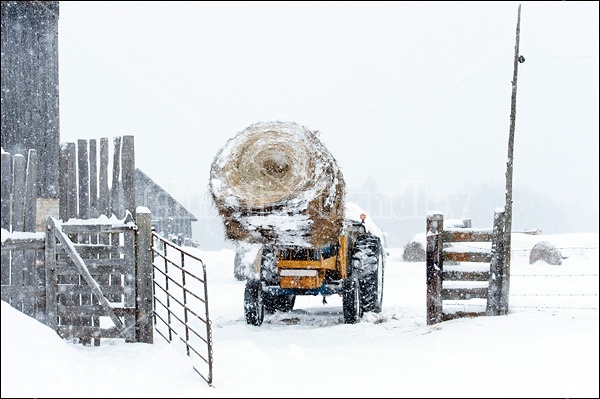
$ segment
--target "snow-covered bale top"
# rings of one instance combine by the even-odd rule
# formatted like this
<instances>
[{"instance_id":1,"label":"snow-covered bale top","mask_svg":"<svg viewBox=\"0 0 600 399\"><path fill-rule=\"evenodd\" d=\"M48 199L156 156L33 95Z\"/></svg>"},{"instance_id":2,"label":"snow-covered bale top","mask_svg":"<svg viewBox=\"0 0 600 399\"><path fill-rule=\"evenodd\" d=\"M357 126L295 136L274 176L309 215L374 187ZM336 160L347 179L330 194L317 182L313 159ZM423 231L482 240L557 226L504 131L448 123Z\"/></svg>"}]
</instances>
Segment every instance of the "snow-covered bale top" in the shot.
<instances>
[{"instance_id":1,"label":"snow-covered bale top","mask_svg":"<svg viewBox=\"0 0 600 399\"><path fill-rule=\"evenodd\" d=\"M334 158L318 138L318 133L294 122L271 121L252 124L229 140L217 154L211 167L209 188L218 211L224 222L227 239L252 243L273 242L280 244L306 246L327 244L338 239L344 217L344 203L345 187L343 177Z\"/></svg>"}]
</instances>

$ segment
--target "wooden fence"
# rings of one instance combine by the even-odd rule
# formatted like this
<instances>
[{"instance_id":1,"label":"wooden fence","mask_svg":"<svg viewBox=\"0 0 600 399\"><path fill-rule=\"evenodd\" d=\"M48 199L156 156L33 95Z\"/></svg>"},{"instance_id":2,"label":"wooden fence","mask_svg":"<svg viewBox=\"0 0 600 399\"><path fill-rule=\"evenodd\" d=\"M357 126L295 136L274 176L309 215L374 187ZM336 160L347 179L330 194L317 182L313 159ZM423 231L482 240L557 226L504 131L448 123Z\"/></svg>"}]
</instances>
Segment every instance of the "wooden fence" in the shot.
<instances>
[{"instance_id":1,"label":"wooden fence","mask_svg":"<svg viewBox=\"0 0 600 399\"><path fill-rule=\"evenodd\" d=\"M55 329L63 337L87 344L100 345L100 338L120 337L133 342L152 342L152 316L152 296L146 292L152 285L151 255L147 255L147 259L135 259L141 255L150 253L152 244L150 220L143 220L144 230L140 229L135 210L135 190L134 179L135 168L133 135L114 138L114 146L112 187L108 189L108 139L104 138L100 140L100 166L97 165L96 140L78 140L77 152L74 143L61 143L59 164L60 174L59 220L49 216L46 232L35 232L35 176L37 165L35 150L30 150L27 166L23 156L2 153L2 228L8 232L8 239L2 241L2 299L18 309ZM139 245L147 240L146 248Z\"/></svg>"},{"instance_id":2,"label":"wooden fence","mask_svg":"<svg viewBox=\"0 0 600 399\"><path fill-rule=\"evenodd\" d=\"M21 154L13 155L3 151L1 155L1 223L2 232L1 271L2 299L29 316L34 317L45 323L45 300L39 287L40 283L45 281L45 276L39 266L44 265L44 235L36 233L36 220L37 154L36 150L29 150L27 159ZM14 233L5 239L5 233Z\"/></svg>"},{"instance_id":3,"label":"wooden fence","mask_svg":"<svg viewBox=\"0 0 600 399\"><path fill-rule=\"evenodd\" d=\"M426 260L427 276L427 324L434 324L455 318L485 315L497 315L506 314L508 310L509 265L505 263L505 247L504 232L505 216L504 211L497 211L494 215L494 225L492 229L482 229L464 228L443 230L443 214L433 213L427 216L426 234L427 238ZM486 300L483 310L481 304L473 303L473 300ZM492 243L489 249L483 247L482 243ZM479 309L474 311L468 310L461 310L466 308ZM445 260L449 265L445 265Z\"/></svg>"},{"instance_id":4,"label":"wooden fence","mask_svg":"<svg viewBox=\"0 0 600 399\"><path fill-rule=\"evenodd\" d=\"M59 219L48 215L44 231L35 232L36 210L35 192L36 150L30 150L27 164L22 155L2 154L2 300L56 330L61 337L88 345L100 345L101 338L123 338L128 342L153 342L154 330L171 343L176 336L185 346L186 353L194 360L194 369L208 384L212 384L212 335L208 309L206 270L203 261L152 231L150 211L144 207L135 207L134 174L135 170L133 136L114 138L114 146L112 186L108 188L108 139L101 139L98 158L96 140L78 140L77 147L72 143L60 143L60 178Z\"/></svg>"}]
</instances>

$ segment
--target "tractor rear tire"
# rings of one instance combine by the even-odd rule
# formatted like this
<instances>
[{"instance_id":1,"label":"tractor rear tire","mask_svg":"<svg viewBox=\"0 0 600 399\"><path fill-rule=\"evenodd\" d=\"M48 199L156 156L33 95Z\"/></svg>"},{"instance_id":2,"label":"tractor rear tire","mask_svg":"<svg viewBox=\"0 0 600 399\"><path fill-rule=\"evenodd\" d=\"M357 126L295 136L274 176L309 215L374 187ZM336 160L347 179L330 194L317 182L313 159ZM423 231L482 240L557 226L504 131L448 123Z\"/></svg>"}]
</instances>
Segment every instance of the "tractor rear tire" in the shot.
<instances>
[{"instance_id":1,"label":"tractor rear tire","mask_svg":"<svg viewBox=\"0 0 600 399\"><path fill-rule=\"evenodd\" d=\"M352 275L345 278L342 283L342 300L344 320L344 324L353 324L357 323L362 315L360 299L360 285L356 276Z\"/></svg>"},{"instance_id":2,"label":"tractor rear tire","mask_svg":"<svg viewBox=\"0 0 600 399\"><path fill-rule=\"evenodd\" d=\"M378 265L377 270L366 274L360 281L361 303L365 312L371 312L380 313L382 309L384 278L384 274L385 264L381 250L377 256Z\"/></svg>"},{"instance_id":3,"label":"tractor rear tire","mask_svg":"<svg viewBox=\"0 0 600 399\"><path fill-rule=\"evenodd\" d=\"M381 241L378 237L369 234L358 237L355 243L352 256L353 274L357 274L359 279L362 311L379 313L381 309L383 297L383 288L384 266L383 249L381 245Z\"/></svg>"},{"instance_id":4,"label":"tractor rear tire","mask_svg":"<svg viewBox=\"0 0 600 399\"><path fill-rule=\"evenodd\" d=\"M264 310L263 299L262 284L260 280L254 279L246 281L244 296L244 310L246 322L250 325L259 326L263 323L264 317Z\"/></svg>"}]
</instances>

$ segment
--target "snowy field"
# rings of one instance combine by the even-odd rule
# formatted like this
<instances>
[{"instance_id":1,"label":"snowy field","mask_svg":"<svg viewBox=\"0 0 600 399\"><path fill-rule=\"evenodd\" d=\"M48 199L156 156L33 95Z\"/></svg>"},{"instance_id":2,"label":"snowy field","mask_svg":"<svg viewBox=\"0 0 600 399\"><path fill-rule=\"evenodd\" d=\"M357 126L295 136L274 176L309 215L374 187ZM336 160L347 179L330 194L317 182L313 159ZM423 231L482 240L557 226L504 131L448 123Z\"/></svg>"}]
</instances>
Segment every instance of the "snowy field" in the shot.
<instances>
[{"instance_id":1,"label":"snowy field","mask_svg":"<svg viewBox=\"0 0 600 399\"><path fill-rule=\"evenodd\" d=\"M260 328L245 324L243 310L244 283L233 277L233 250L208 251L186 248L205 261L208 270L209 304L214 346L213 387L209 386L192 369L191 361L180 348L155 335L155 344L126 344L121 340L103 340L101 347L85 347L62 340L53 331L2 302L2 397L474 397L599 397L598 234L538 235L513 234L509 315L460 319L429 326L425 322L426 305L425 262L402 262L402 248L391 248L386 267L383 308L380 314L367 313L357 325L343 324L341 298L331 296L324 305L321 297L298 297L293 312L267 315ZM541 240L551 242L565 256L562 265L553 266L541 261L529 265L529 250Z\"/></svg>"}]
</instances>

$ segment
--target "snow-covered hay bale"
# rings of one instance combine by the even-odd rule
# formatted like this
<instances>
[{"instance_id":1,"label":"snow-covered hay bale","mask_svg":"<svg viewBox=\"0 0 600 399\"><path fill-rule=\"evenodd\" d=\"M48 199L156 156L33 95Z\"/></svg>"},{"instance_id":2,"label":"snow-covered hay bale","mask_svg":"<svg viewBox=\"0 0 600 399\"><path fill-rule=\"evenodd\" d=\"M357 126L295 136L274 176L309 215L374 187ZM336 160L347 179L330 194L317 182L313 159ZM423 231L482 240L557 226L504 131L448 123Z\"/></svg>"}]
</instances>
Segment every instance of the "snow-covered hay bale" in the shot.
<instances>
[{"instance_id":1,"label":"snow-covered hay bale","mask_svg":"<svg viewBox=\"0 0 600 399\"><path fill-rule=\"evenodd\" d=\"M426 254L425 250L423 246L420 242L412 241L405 245L402 257L403 261L408 262L421 262L426 260Z\"/></svg>"},{"instance_id":2,"label":"snow-covered hay bale","mask_svg":"<svg viewBox=\"0 0 600 399\"><path fill-rule=\"evenodd\" d=\"M532 264L540 260L542 260L551 265L561 265L563 257L560 251L551 244L547 242L539 242L535 244L530 253L529 264Z\"/></svg>"},{"instance_id":3,"label":"snow-covered hay bale","mask_svg":"<svg viewBox=\"0 0 600 399\"><path fill-rule=\"evenodd\" d=\"M217 154L211 166L210 179L210 191L218 211L224 222L227 239L252 243L275 242L281 244L307 246L312 245L322 245L338 240L344 216L344 203L345 187L343 177L334 158L318 138L318 133L296 123L273 121L252 124L229 140Z\"/></svg>"}]
</instances>

